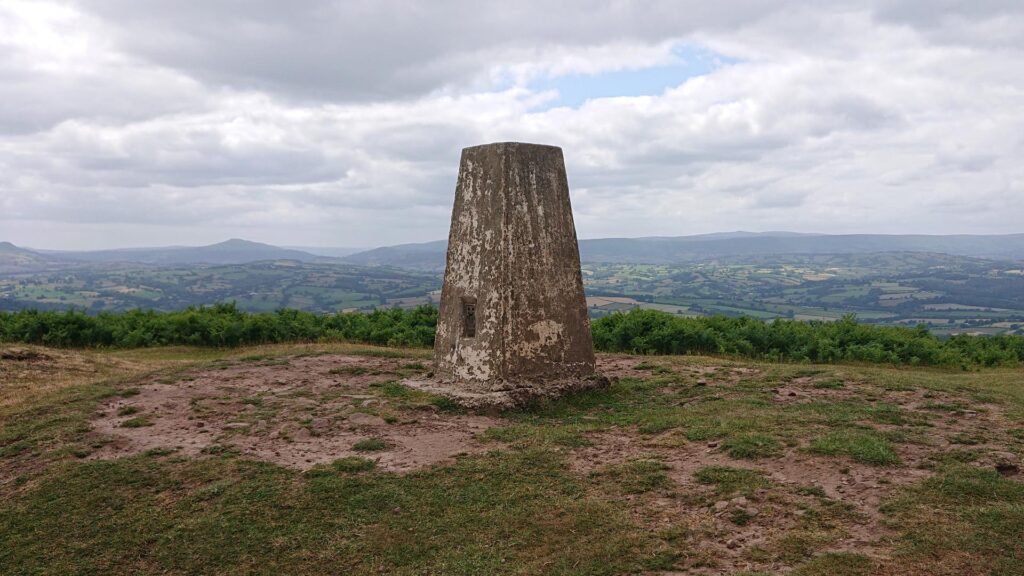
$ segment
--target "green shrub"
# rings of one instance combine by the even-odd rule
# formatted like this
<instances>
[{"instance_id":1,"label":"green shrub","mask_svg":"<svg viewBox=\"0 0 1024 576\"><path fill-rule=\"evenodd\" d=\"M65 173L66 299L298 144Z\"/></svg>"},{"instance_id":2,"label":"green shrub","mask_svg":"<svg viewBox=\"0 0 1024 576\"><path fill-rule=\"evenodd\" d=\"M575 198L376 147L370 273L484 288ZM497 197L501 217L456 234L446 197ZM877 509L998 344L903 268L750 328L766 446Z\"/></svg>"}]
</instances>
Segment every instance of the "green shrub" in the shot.
<instances>
[{"instance_id":1,"label":"green shrub","mask_svg":"<svg viewBox=\"0 0 1024 576\"><path fill-rule=\"evenodd\" d=\"M594 346L600 351L648 354L725 354L775 361L831 363L843 361L959 367L982 366L1018 366L1024 358L1024 337L1013 335L977 336L959 335L946 339L937 338L922 325L916 328L876 326L858 323L851 314L833 322L776 319L770 322L748 317L681 317L654 310L637 309L600 318L592 323ZM317 314L288 309L267 313L248 313L240 310L231 302L171 312L133 311L90 315L74 310L63 312L28 309L14 312L0 312L0 341L63 347L140 347L170 345L216 346L221 347L301 341L340 340L390 346L433 346L438 310L430 305L408 310L392 309L363 313ZM656 373L670 373L671 369L643 362L640 366ZM422 369L420 364L410 363L408 369ZM386 355L403 356L391 351L378 351Z\"/></svg>"},{"instance_id":2,"label":"green shrub","mask_svg":"<svg viewBox=\"0 0 1024 576\"><path fill-rule=\"evenodd\" d=\"M222 347L300 341L329 340L344 340L394 346L432 346L437 316L436 307L424 306L409 310L396 309L378 310L371 313L342 313L323 315L288 309L267 313L249 313L239 310L233 302L169 312L136 310L120 313L102 313L93 316L74 310L63 312L26 309L15 312L0 312L0 342L14 342L61 347L143 347L169 345L217 346Z\"/></svg>"},{"instance_id":3,"label":"green shrub","mask_svg":"<svg viewBox=\"0 0 1024 576\"><path fill-rule=\"evenodd\" d=\"M877 363L952 366L950 367L1017 365L1024 359L1024 337L1011 335L979 336L958 335L944 340L935 336L922 326L916 328L877 326L858 323L852 314L833 322L776 319L770 322L748 317L680 317L656 310L635 309L628 312L612 314L591 322L595 348L603 351L645 354L727 354L774 361L819 362L859 361Z\"/></svg>"}]
</instances>

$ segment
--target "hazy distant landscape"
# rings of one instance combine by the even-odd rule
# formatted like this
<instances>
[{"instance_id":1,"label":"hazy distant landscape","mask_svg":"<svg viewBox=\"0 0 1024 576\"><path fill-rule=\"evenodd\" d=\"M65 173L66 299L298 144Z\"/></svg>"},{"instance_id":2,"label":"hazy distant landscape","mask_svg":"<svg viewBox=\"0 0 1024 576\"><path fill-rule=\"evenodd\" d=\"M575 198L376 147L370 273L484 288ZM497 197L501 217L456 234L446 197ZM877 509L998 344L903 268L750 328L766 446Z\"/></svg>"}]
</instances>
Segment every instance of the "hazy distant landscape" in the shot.
<instances>
[{"instance_id":1,"label":"hazy distant landscape","mask_svg":"<svg viewBox=\"0 0 1024 576\"><path fill-rule=\"evenodd\" d=\"M974 333L1024 333L1024 235L984 236L899 236L865 235L837 236L778 233L734 233L671 238L601 239L581 240L584 279L592 318L635 308L656 309L683 316L744 315L765 319L833 320L852 313L862 322L889 325L927 325L935 334ZM33 251L6 243L0 246L0 310L76 308L92 313L140 308L164 311L233 301L243 310L256 312L287 308L323 313L435 304L443 273L446 241L396 246L333 257L236 239L209 246L131 249L90 252Z\"/></svg>"}]
</instances>

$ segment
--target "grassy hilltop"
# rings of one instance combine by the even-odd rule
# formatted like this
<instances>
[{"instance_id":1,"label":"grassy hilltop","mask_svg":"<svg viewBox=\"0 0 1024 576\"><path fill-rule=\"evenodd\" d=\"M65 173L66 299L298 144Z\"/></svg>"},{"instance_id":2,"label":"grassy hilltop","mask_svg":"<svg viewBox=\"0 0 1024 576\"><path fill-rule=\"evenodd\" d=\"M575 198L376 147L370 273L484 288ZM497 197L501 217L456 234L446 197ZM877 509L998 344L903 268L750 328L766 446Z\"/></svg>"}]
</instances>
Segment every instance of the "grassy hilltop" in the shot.
<instances>
[{"instance_id":1,"label":"grassy hilltop","mask_svg":"<svg viewBox=\"0 0 1024 576\"><path fill-rule=\"evenodd\" d=\"M696 574L1019 574L1024 558L1024 485L1020 471L1024 442L1024 374L1019 367L956 369L839 364L784 364L703 356L600 354L599 368L615 380L609 389L502 414L466 414L445 400L403 387L399 381L428 371L429 350L327 342L240 347L169 347L67 350L19 344L0 344L0 574L624 574L667 574L687 569Z\"/></svg>"}]
</instances>

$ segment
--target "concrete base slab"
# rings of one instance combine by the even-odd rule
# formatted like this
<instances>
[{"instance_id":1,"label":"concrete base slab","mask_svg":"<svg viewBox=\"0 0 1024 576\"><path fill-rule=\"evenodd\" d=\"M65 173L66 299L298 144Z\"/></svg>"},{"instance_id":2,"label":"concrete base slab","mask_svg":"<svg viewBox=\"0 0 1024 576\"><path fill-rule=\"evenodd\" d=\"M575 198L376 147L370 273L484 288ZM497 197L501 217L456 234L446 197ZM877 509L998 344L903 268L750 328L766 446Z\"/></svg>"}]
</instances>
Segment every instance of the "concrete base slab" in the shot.
<instances>
[{"instance_id":1,"label":"concrete base slab","mask_svg":"<svg viewBox=\"0 0 1024 576\"><path fill-rule=\"evenodd\" d=\"M605 388L611 383L604 375L596 374L587 377L566 379L520 382L502 382L486 390L475 390L467 387L465 383L446 381L435 379L408 379L401 381L405 386L422 391L447 397L463 407L471 409L502 410L522 407L538 400L559 398L569 394Z\"/></svg>"}]
</instances>

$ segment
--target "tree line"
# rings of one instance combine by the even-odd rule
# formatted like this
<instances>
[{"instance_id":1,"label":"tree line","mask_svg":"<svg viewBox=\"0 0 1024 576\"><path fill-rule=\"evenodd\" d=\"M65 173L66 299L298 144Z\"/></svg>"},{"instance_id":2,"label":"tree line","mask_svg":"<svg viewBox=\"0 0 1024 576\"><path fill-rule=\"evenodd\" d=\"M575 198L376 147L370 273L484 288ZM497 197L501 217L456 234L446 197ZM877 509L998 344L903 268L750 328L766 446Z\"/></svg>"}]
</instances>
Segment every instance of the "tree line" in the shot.
<instances>
[{"instance_id":1,"label":"tree line","mask_svg":"<svg viewBox=\"0 0 1024 576\"><path fill-rule=\"evenodd\" d=\"M776 361L837 363L844 360L901 365L928 365L957 367L988 366L1017 366L1024 360L1024 337L1008 335L936 337L924 327L886 327L858 323L852 314L834 322L783 320L765 321L753 318L717 316L686 318L658 311L637 309L596 319L591 326L596 350L640 354L718 354ZM392 346L433 346L438 310L430 306L359 313L316 314L287 308L269 313L246 313L231 303L189 308L175 312L135 311L90 315L77 311L49 311L30 309L0 313L0 342L35 344L67 348L102 347L121 348L181 345L226 347L300 341L349 341Z\"/></svg>"}]
</instances>

